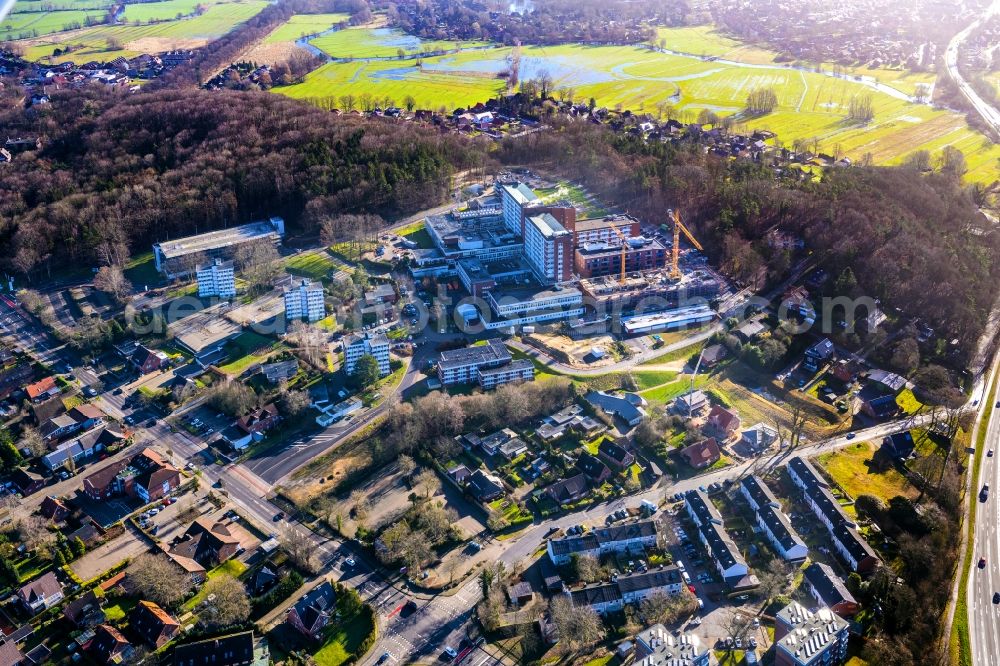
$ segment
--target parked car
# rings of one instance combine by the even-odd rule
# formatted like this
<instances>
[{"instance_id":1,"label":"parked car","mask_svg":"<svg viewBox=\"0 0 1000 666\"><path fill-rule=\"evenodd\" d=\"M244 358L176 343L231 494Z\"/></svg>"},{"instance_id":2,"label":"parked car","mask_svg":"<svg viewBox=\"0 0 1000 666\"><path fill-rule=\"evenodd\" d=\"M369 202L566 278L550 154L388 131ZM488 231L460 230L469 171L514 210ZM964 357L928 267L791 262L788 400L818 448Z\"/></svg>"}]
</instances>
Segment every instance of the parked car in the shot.
<instances>
[{"instance_id":1,"label":"parked car","mask_svg":"<svg viewBox=\"0 0 1000 666\"><path fill-rule=\"evenodd\" d=\"M449 646L445 646L443 652L448 658L453 660L457 657L458 653L453 648Z\"/></svg>"}]
</instances>

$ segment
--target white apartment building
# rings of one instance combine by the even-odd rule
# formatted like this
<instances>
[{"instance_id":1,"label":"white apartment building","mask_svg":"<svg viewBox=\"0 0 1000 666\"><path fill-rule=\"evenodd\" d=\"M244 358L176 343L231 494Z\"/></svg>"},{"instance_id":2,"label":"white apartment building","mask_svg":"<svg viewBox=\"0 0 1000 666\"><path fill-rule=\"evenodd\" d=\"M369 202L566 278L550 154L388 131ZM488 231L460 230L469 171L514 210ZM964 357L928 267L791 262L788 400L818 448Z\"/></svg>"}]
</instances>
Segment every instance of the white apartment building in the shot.
<instances>
[{"instance_id":1,"label":"white apartment building","mask_svg":"<svg viewBox=\"0 0 1000 666\"><path fill-rule=\"evenodd\" d=\"M500 367L480 369L478 373L479 384L486 391L508 383L534 380L534 365L528 359L518 359Z\"/></svg>"},{"instance_id":2,"label":"white apartment building","mask_svg":"<svg viewBox=\"0 0 1000 666\"><path fill-rule=\"evenodd\" d=\"M314 283L307 279L303 279L299 284L285 290L284 295L286 317L288 321L305 319L310 322L318 321L326 316L324 294L322 284Z\"/></svg>"},{"instance_id":3,"label":"white apartment building","mask_svg":"<svg viewBox=\"0 0 1000 666\"><path fill-rule=\"evenodd\" d=\"M224 261L217 258L210 262L197 267L196 272L199 298L217 297L222 298L231 298L236 295L234 266L232 261Z\"/></svg>"},{"instance_id":4,"label":"white apartment building","mask_svg":"<svg viewBox=\"0 0 1000 666\"><path fill-rule=\"evenodd\" d=\"M367 333L356 335L345 340L344 347L345 359L344 366L345 372L349 375L353 374L358 361L362 356L369 355L374 357L378 363L381 377L390 375L390 343L387 337L381 333L373 335Z\"/></svg>"},{"instance_id":5,"label":"white apartment building","mask_svg":"<svg viewBox=\"0 0 1000 666\"><path fill-rule=\"evenodd\" d=\"M525 258L541 282L563 282L572 278L573 253L573 235L563 227L555 217L548 213L530 216L524 220L524 250Z\"/></svg>"},{"instance_id":6,"label":"white apartment building","mask_svg":"<svg viewBox=\"0 0 1000 666\"><path fill-rule=\"evenodd\" d=\"M796 532L783 512L777 499L761 478L754 474L743 478L740 484L740 491L754 512L757 524L778 554L786 561L802 561L808 556L808 547Z\"/></svg>"},{"instance_id":7,"label":"white apartment building","mask_svg":"<svg viewBox=\"0 0 1000 666\"><path fill-rule=\"evenodd\" d=\"M527 186L522 183L501 184L500 191L502 213L505 227L510 231L518 235L522 234L521 227L522 211L527 206L536 204L539 200L538 196Z\"/></svg>"}]
</instances>

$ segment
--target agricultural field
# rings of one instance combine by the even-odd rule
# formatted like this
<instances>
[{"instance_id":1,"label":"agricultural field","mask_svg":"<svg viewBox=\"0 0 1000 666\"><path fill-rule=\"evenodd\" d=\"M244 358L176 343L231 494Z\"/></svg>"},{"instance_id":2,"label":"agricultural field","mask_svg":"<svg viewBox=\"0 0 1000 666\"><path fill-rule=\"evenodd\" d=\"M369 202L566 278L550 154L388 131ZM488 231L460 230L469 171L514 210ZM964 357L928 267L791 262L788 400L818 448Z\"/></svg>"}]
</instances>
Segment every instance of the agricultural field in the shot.
<instances>
[{"instance_id":1,"label":"agricultural field","mask_svg":"<svg viewBox=\"0 0 1000 666\"><path fill-rule=\"evenodd\" d=\"M188 18L168 20L146 25L103 25L52 35L42 38L21 40L17 43L24 49L26 59L55 63L66 61L111 60L120 56L128 58L144 53L156 53L179 48L198 48L220 37L260 12L268 3L264 0L233 0L209 5L202 14ZM167 0L174 9L194 3L187 0ZM52 53L57 49L65 50L68 46L70 51L57 56ZM151 13L151 7L161 3L139 5Z\"/></svg>"},{"instance_id":2,"label":"agricultural field","mask_svg":"<svg viewBox=\"0 0 1000 666\"><path fill-rule=\"evenodd\" d=\"M933 156L949 145L964 151L969 169L967 180L988 184L997 180L1000 148L969 127L963 116L912 102L909 97L918 83L930 82L933 76L888 70L865 70L864 80L857 80L854 74L839 76L774 64L710 61L694 56L657 52L644 47L560 45L552 47L525 47L521 49L520 72L522 80L549 74L557 90L572 91L574 100L594 99L599 106L659 114L669 105L682 121L694 122L702 110L738 116L737 131L772 130L784 146L801 139L822 152L842 154L857 162L866 158L877 164L897 164L918 150L928 150ZM366 93L398 103L412 93L419 109L461 108L491 98L505 91L503 76L509 67L510 47L493 47L407 61L329 63L310 74L299 84L276 89L281 94L335 107L341 95ZM758 118L739 118L750 90L772 86L778 94L779 107L772 113ZM674 46L710 52L733 46L712 32L671 31ZM871 96L875 118L867 125L849 122L846 117L852 97ZM329 36L345 42L356 32L347 30ZM346 54L352 47L339 46L335 53Z\"/></svg>"},{"instance_id":3,"label":"agricultural field","mask_svg":"<svg viewBox=\"0 0 1000 666\"><path fill-rule=\"evenodd\" d=\"M489 45L483 42L463 42L432 40L425 40L392 28L368 28L358 27L343 30L311 40L312 45L334 58L341 59L386 58L395 58L402 52L406 55L410 56L429 51L447 51L464 48L483 47Z\"/></svg>"},{"instance_id":4,"label":"agricultural field","mask_svg":"<svg viewBox=\"0 0 1000 666\"><path fill-rule=\"evenodd\" d=\"M92 24L104 21L107 15L107 9L71 9L55 11L23 11L18 2L11 14L4 20L0 22L0 41L35 38L68 30L81 28L89 22Z\"/></svg>"},{"instance_id":5,"label":"agricultural field","mask_svg":"<svg viewBox=\"0 0 1000 666\"><path fill-rule=\"evenodd\" d=\"M311 14L293 15L288 21L271 32L264 41L270 43L293 42L304 36L314 35L327 30L350 19L350 15L342 13L328 13L324 14Z\"/></svg>"}]
</instances>

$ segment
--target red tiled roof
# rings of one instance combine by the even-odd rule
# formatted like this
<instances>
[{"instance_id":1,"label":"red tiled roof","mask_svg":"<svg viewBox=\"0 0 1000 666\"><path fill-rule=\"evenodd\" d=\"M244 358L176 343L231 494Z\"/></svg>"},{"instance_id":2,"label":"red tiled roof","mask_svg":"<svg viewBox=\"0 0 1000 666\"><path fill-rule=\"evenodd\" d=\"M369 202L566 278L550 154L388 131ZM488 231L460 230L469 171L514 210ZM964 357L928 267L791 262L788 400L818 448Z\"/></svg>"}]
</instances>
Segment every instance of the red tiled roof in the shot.
<instances>
[{"instance_id":1,"label":"red tiled roof","mask_svg":"<svg viewBox=\"0 0 1000 666\"><path fill-rule=\"evenodd\" d=\"M33 384L26 386L25 390L29 398L34 399L52 390L56 387L55 378L50 376L43 379Z\"/></svg>"}]
</instances>

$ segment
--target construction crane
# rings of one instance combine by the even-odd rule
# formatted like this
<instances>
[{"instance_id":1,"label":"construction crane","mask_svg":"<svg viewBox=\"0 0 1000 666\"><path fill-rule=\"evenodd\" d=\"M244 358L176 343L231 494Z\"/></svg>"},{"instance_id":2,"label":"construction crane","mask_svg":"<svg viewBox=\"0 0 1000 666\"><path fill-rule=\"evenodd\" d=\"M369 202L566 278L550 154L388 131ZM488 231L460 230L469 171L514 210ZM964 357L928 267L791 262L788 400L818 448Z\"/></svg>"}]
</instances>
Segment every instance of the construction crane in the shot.
<instances>
[{"instance_id":1,"label":"construction crane","mask_svg":"<svg viewBox=\"0 0 1000 666\"><path fill-rule=\"evenodd\" d=\"M679 249L680 235L682 231L691 244L699 251L703 251L703 247L699 243L692 234L681 222L679 213L675 210L667 214L673 218L673 235L672 258L672 263L669 274L670 279L676 280L680 280L682 275L679 269Z\"/></svg>"},{"instance_id":2,"label":"construction crane","mask_svg":"<svg viewBox=\"0 0 1000 666\"><path fill-rule=\"evenodd\" d=\"M628 247L627 237L612 222L610 228L618 237L621 242L620 267L620 272L619 283L624 285L626 278L626 255Z\"/></svg>"}]
</instances>

